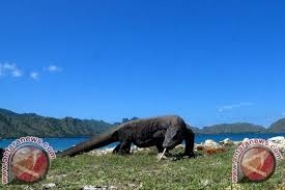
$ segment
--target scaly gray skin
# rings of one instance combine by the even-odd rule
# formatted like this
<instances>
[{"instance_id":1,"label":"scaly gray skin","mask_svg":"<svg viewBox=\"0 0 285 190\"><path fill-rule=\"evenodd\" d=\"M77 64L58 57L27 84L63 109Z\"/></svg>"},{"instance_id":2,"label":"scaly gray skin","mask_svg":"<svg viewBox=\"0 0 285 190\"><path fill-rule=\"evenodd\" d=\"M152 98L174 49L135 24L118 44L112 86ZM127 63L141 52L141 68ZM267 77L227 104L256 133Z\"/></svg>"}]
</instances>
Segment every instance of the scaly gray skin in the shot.
<instances>
[{"instance_id":1,"label":"scaly gray skin","mask_svg":"<svg viewBox=\"0 0 285 190\"><path fill-rule=\"evenodd\" d=\"M2 159L4 155L5 149L4 148L0 148L0 158L2 163Z\"/></svg>"},{"instance_id":2,"label":"scaly gray skin","mask_svg":"<svg viewBox=\"0 0 285 190\"><path fill-rule=\"evenodd\" d=\"M195 157L193 150L194 146L194 140L195 136L192 130L186 127L184 120L178 116L159 116L161 117L156 117L144 119L140 119L121 124L117 127L106 133L99 136L78 144L62 152L57 155L58 157L73 156L98 148L105 146L114 142L121 142L114 148L113 153L125 154L129 154L132 143L138 147L145 147L156 146L159 152L163 152L164 147L168 151L172 149L177 145L182 143L185 139L185 150L184 155L190 157Z\"/></svg>"}]
</instances>

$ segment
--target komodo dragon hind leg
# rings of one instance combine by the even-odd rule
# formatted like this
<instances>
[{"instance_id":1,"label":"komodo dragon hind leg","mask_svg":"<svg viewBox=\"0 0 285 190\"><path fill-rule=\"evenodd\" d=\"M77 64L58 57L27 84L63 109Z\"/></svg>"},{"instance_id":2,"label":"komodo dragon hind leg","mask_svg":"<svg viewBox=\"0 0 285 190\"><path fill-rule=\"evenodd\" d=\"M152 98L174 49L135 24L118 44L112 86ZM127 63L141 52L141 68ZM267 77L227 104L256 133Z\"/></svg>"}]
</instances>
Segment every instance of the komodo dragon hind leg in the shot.
<instances>
[{"instance_id":1,"label":"komodo dragon hind leg","mask_svg":"<svg viewBox=\"0 0 285 190\"><path fill-rule=\"evenodd\" d=\"M114 148L113 153L115 154L119 154L123 155L126 154L130 154L131 142L124 140L126 141L124 141L120 143Z\"/></svg>"}]
</instances>

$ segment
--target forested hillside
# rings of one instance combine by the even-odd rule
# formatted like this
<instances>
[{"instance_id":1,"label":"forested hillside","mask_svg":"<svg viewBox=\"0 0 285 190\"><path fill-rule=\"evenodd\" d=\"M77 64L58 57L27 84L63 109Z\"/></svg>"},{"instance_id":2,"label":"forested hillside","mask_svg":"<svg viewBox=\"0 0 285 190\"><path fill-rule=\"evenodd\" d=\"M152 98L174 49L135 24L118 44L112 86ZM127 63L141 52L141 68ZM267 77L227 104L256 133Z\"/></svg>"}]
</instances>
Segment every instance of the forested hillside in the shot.
<instances>
[{"instance_id":1,"label":"forested hillside","mask_svg":"<svg viewBox=\"0 0 285 190\"><path fill-rule=\"evenodd\" d=\"M44 117L33 113L27 114L18 114L8 110L0 109L0 136L5 138L12 137L18 137L28 135L43 137L55 137L78 136L89 136L99 134L113 126L113 125L103 121L97 120L82 120L70 117L66 117L62 119L58 119L49 117Z\"/></svg>"},{"instance_id":2,"label":"forested hillside","mask_svg":"<svg viewBox=\"0 0 285 190\"><path fill-rule=\"evenodd\" d=\"M27 113L21 114L17 113L4 109L0 109L0 137L4 138L25 136L30 135L42 137L63 137L86 136L92 136L97 135L113 127L126 122L133 120L140 119L137 117L127 118L123 118L122 121L113 123L113 124L100 120L91 120L83 119L83 120L71 117L67 117L60 119L50 117L46 117L33 113ZM212 134L235 133L285 133L285 117L275 122L267 129L262 126L249 123L241 122L234 123L220 124L199 128L188 125L187 126L193 130L197 134Z\"/></svg>"},{"instance_id":3,"label":"forested hillside","mask_svg":"<svg viewBox=\"0 0 285 190\"><path fill-rule=\"evenodd\" d=\"M280 133L278 132L283 133L285 133L285 118L281 118L283 119L280 119L272 124L271 125L268 130L269 132L274 133Z\"/></svg>"}]
</instances>

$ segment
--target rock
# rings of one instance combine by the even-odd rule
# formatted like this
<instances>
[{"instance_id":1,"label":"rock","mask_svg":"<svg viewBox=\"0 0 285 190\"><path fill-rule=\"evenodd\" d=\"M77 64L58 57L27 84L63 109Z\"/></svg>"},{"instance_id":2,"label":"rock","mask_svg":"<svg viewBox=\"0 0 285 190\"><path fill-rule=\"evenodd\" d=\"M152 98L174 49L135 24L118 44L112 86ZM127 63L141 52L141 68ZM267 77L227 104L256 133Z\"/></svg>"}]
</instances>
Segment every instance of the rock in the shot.
<instances>
[{"instance_id":1,"label":"rock","mask_svg":"<svg viewBox=\"0 0 285 190\"><path fill-rule=\"evenodd\" d=\"M93 150L87 153L87 154L92 155L100 156L108 154L113 152L113 148L107 148L105 149L100 150L100 149Z\"/></svg>"},{"instance_id":2,"label":"rock","mask_svg":"<svg viewBox=\"0 0 285 190\"><path fill-rule=\"evenodd\" d=\"M234 145L234 143L231 139L227 138L222 141L220 141L220 144L224 146L230 146Z\"/></svg>"},{"instance_id":3,"label":"rock","mask_svg":"<svg viewBox=\"0 0 285 190\"><path fill-rule=\"evenodd\" d=\"M131 153L141 152L145 151L146 152L150 152L151 149L148 147L144 148L140 148L136 146L132 146L131 149Z\"/></svg>"},{"instance_id":4,"label":"rock","mask_svg":"<svg viewBox=\"0 0 285 190\"><path fill-rule=\"evenodd\" d=\"M285 153L285 138L282 136L278 136L270 138L267 140L269 143L269 144L273 144L274 145L278 148L281 153Z\"/></svg>"},{"instance_id":5,"label":"rock","mask_svg":"<svg viewBox=\"0 0 285 190\"><path fill-rule=\"evenodd\" d=\"M131 148L131 152L134 153L138 151L138 147L136 146L132 146Z\"/></svg>"},{"instance_id":6,"label":"rock","mask_svg":"<svg viewBox=\"0 0 285 190\"><path fill-rule=\"evenodd\" d=\"M233 145L235 146L239 146L242 142L243 141L233 141Z\"/></svg>"},{"instance_id":7,"label":"rock","mask_svg":"<svg viewBox=\"0 0 285 190\"><path fill-rule=\"evenodd\" d=\"M198 151L203 151L204 149L204 145L200 144L198 144L195 146L195 150Z\"/></svg>"},{"instance_id":8,"label":"rock","mask_svg":"<svg viewBox=\"0 0 285 190\"><path fill-rule=\"evenodd\" d=\"M272 141L276 142L285 140L284 136L277 136L275 137L269 138L268 141Z\"/></svg>"},{"instance_id":9,"label":"rock","mask_svg":"<svg viewBox=\"0 0 285 190\"><path fill-rule=\"evenodd\" d=\"M199 144L195 145L195 150L198 152L203 154L204 155L212 155L214 154L226 152L227 150L224 146L220 145L214 141L210 140L206 140L204 144L203 146L203 144Z\"/></svg>"},{"instance_id":10,"label":"rock","mask_svg":"<svg viewBox=\"0 0 285 190\"><path fill-rule=\"evenodd\" d=\"M45 184L43 185L43 189L51 189L56 187L56 184L52 183L48 183L50 184Z\"/></svg>"},{"instance_id":11,"label":"rock","mask_svg":"<svg viewBox=\"0 0 285 190\"><path fill-rule=\"evenodd\" d=\"M204 146L209 147L215 147L219 146L219 144L213 140L209 139L205 141Z\"/></svg>"},{"instance_id":12,"label":"rock","mask_svg":"<svg viewBox=\"0 0 285 190\"><path fill-rule=\"evenodd\" d=\"M91 155L102 156L104 153L104 151L100 150L94 150L87 153L87 154Z\"/></svg>"},{"instance_id":13,"label":"rock","mask_svg":"<svg viewBox=\"0 0 285 190\"><path fill-rule=\"evenodd\" d=\"M203 151L205 155L213 155L219 153L223 153L227 151L225 147L219 146L215 146L217 147L205 147Z\"/></svg>"}]
</instances>

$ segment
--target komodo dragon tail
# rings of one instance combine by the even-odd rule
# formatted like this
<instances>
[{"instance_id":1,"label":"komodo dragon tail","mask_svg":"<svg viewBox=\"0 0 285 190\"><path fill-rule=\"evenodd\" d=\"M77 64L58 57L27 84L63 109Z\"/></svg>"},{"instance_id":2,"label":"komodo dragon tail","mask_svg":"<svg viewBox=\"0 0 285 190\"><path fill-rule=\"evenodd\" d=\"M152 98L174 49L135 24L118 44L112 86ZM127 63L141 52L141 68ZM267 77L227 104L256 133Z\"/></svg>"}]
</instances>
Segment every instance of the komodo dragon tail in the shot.
<instances>
[{"instance_id":1,"label":"komodo dragon tail","mask_svg":"<svg viewBox=\"0 0 285 190\"><path fill-rule=\"evenodd\" d=\"M57 157L74 156L82 153L85 152L108 145L116 141L115 140L112 134L108 133L110 134L103 134L99 136L94 137L86 141L80 143L70 148L65 150L62 152L57 154Z\"/></svg>"}]
</instances>

